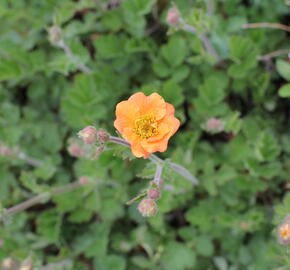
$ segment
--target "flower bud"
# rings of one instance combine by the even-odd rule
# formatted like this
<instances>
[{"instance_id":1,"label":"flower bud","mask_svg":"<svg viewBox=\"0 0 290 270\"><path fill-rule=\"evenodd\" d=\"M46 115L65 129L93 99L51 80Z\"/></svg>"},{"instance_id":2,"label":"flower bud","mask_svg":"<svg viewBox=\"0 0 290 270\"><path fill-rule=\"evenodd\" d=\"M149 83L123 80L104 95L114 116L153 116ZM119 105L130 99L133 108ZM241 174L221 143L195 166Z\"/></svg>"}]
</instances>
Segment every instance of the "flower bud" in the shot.
<instances>
[{"instance_id":1,"label":"flower bud","mask_svg":"<svg viewBox=\"0 0 290 270\"><path fill-rule=\"evenodd\" d=\"M12 148L8 146L2 142L0 142L0 156L12 156L17 154L18 153L18 149L15 147Z\"/></svg>"},{"instance_id":2,"label":"flower bud","mask_svg":"<svg viewBox=\"0 0 290 270\"><path fill-rule=\"evenodd\" d=\"M160 197L160 191L157 189L152 188L147 191L147 195L150 199L155 200L159 199Z\"/></svg>"},{"instance_id":3,"label":"flower bud","mask_svg":"<svg viewBox=\"0 0 290 270\"><path fill-rule=\"evenodd\" d=\"M106 142L108 141L110 137L109 133L108 133L103 129L99 129L97 132L97 140L101 142Z\"/></svg>"},{"instance_id":4,"label":"flower bud","mask_svg":"<svg viewBox=\"0 0 290 270\"><path fill-rule=\"evenodd\" d=\"M282 224L279 226L278 231L278 239L279 243L283 245L287 245L290 244L290 217L288 214L284 220Z\"/></svg>"},{"instance_id":5,"label":"flower bud","mask_svg":"<svg viewBox=\"0 0 290 270\"><path fill-rule=\"evenodd\" d=\"M205 125L205 129L210 132L212 133L216 133L220 132L224 130L224 123L220 120L216 118L209 118L206 123Z\"/></svg>"},{"instance_id":6,"label":"flower bud","mask_svg":"<svg viewBox=\"0 0 290 270\"><path fill-rule=\"evenodd\" d=\"M90 179L87 177L83 176L79 178L79 182L81 185L85 185L85 184L89 183Z\"/></svg>"},{"instance_id":7,"label":"flower bud","mask_svg":"<svg viewBox=\"0 0 290 270\"><path fill-rule=\"evenodd\" d=\"M49 40L52 44L57 45L61 40L61 28L57 26L53 26L49 28L48 31L49 36Z\"/></svg>"},{"instance_id":8,"label":"flower bud","mask_svg":"<svg viewBox=\"0 0 290 270\"><path fill-rule=\"evenodd\" d=\"M17 265L17 263L11 258L5 258L2 262L2 266L4 270L9 270L16 269Z\"/></svg>"},{"instance_id":9,"label":"flower bud","mask_svg":"<svg viewBox=\"0 0 290 270\"><path fill-rule=\"evenodd\" d=\"M177 7L175 6L171 8L168 11L167 15L166 20L169 25L176 25L180 23L181 22L180 13Z\"/></svg>"},{"instance_id":10,"label":"flower bud","mask_svg":"<svg viewBox=\"0 0 290 270\"><path fill-rule=\"evenodd\" d=\"M19 270L32 270L33 268L33 264L31 258L28 258L24 260L20 266Z\"/></svg>"},{"instance_id":11,"label":"flower bud","mask_svg":"<svg viewBox=\"0 0 290 270\"><path fill-rule=\"evenodd\" d=\"M73 139L69 139L69 144L67 148L67 150L70 155L74 157L80 157L84 156L84 151L80 144L78 143L79 142Z\"/></svg>"},{"instance_id":12,"label":"flower bud","mask_svg":"<svg viewBox=\"0 0 290 270\"><path fill-rule=\"evenodd\" d=\"M95 142L97 138L97 132L95 127L91 126L90 126L85 127L85 128L78 132L78 136L87 144L91 144L95 143Z\"/></svg>"},{"instance_id":13,"label":"flower bud","mask_svg":"<svg viewBox=\"0 0 290 270\"><path fill-rule=\"evenodd\" d=\"M155 201L151 199L143 199L139 204L137 208L141 215L145 217L150 217L156 215L158 211L158 209L157 205Z\"/></svg>"}]
</instances>

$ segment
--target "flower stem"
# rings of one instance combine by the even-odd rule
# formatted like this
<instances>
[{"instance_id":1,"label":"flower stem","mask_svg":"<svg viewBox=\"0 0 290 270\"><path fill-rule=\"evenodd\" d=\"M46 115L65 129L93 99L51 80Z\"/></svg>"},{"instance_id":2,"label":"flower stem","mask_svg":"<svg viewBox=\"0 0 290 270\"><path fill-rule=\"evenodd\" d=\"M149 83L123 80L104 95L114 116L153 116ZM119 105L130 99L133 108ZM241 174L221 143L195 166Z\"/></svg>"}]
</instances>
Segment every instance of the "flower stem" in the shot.
<instances>
[{"instance_id":1,"label":"flower stem","mask_svg":"<svg viewBox=\"0 0 290 270\"><path fill-rule=\"evenodd\" d=\"M273 58L277 57L281 55L290 54L290 49L283 49L279 50L272 52L268 54L262 55L257 57L258 60L263 61L267 61Z\"/></svg>"},{"instance_id":2,"label":"flower stem","mask_svg":"<svg viewBox=\"0 0 290 270\"><path fill-rule=\"evenodd\" d=\"M6 217L20 212L29 208L37 204L47 200L53 196L61 194L72 190L77 188L81 186L81 182L80 184L79 181L77 181L65 186L56 188L54 189L50 192L45 192L25 201L19 204L7 209L4 212L2 216ZM2 218L0 215L0 222Z\"/></svg>"},{"instance_id":3,"label":"flower stem","mask_svg":"<svg viewBox=\"0 0 290 270\"><path fill-rule=\"evenodd\" d=\"M263 22L259 23L254 23L244 24L242 27L242 29L246 29L263 28L271 28L283 30L290 32L290 28L289 26L277 23L274 23Z\"/></svg>"},{"instance_id":4,"label":"flower stem","mask_svg":"<svg viewBox=\"0 0 290 270\"><path fill-rule=\"evenodd\" d=\"M40 167L42 165L42 161L38 160L34 158L32 158L26 155L25 153L21 152L17 155L17 158L22 160L26 162L28 164L35 167Z\"/></svg>"},{"instance_id":5,"label":"flower stem","mask_svg":"<svg viewBox=\"0 0 290 270\"><path fill-rule=\"evenodd\" d=\"M193 184L195 185L199 182L197 178L196 178L186 169L180 165L173 162L169 162L169 164L170 168L180 175L182 176ZM130 147L130 144L125 140L114 136L110 136L109 141L112 142L128 147ZM158 166L160 166L162 167L165 161L160 158L156 155L155 154L151 154L148 158L150 160Z\"/></svg>"},{"instance_id":6,"label":"flower stem","mask_svg":"<svg viewBox=\"0 0 290 270\"><path fill-rule=\"evenodd\" d=\"M70 58L71 58L71 59L75 57L72 51L71 50L63 40L61 40L57 45L64 50L65 54ZM91 69L90 69L82 63L78 63L77 65L78 69L82 71L84 73L90 73L92 72Z\"/></svg>"},{"instance_id":7,"label":"flower stem","mask_svg":"<svg viewBox=\"0 0 290 270\"><path fill-rule=\"evenodd\" d=\"M199 36L198 34L199 39L202 41L203 45L207 52L213 56L219 61L220 58L214 47L212 45L208 37L204 34L200 34ZM193 34L197 34L195 27L192 26L187 24L184 24L182 27L183 30L189 32Z\"/></svg>"},{"instance_id":8,"label":"flower stem","mask_svg":"<svg viewBox=\"0 0 290 270\"><path fill-rule=\"evenodd\" d=\"M153 182L159 189L161 187L162 181L161 175L162 175L163 166L158 164L156 170Z\"/></svg>"}]
</instances>

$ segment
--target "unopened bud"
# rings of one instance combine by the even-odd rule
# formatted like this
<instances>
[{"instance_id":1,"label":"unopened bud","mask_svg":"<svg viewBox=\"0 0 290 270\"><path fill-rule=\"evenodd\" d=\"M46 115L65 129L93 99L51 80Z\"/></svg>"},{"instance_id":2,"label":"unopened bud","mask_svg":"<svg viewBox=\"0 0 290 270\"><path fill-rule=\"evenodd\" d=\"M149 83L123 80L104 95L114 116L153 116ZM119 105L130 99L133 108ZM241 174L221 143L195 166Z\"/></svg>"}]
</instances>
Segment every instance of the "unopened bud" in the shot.
<instances>
[{"instance_id":1,"label":"unopened bud","mask_svg":"<svg viewBox=\"0 0 290 270\"><path fill-rule=\"evenodd\" d=\"M85 184L89 183L90 179L87 177L83 176L79 178L79 182L81 185L85 185Z\"/></svg>"},{"instance_id":2,"label":"unopened bud","mask_svg":"<svg viewBox=\"0 0 290 270\"><path fill-rule=\"evenodd\" d=\"M157 189L152 188L147 191L147 195L150 199L155 200L159 199L160 197L160 191Z\"/></svg>"},{"instance_id":3,"label":"unopened bud","mask_svg":"<svg viewBox=\"0 0 290 270\"><path fill-rule=\"evenodd\" d=\"M57 26L53 26L49 28L48 31L49 36L49 40L52 44L57 45L61 40L61 28Z\"/></svg>"},{"instance_id":4,"label":"unopened bud","mask_svg":"<svg viewBox=\"0 0 290 270\"><path fill-rule=\"evenodd\" d=\"M12 156L16 154L17 154L17 150L16 147L11 148L3 143L0 143L0 156Z\"/></svg>"},{"instance_id":5,"label":"unopened bud","mask_svg":"<svg viewBox=\"0 0 290 270\"><path fill-rule=\"evenodd\" d=\"M166 20L169 25L176 25L180 23L181 22L180 13L177 7L175 6L171 8L168 11L167 15Z\"/></svg>"},{"instance_id":6,"label":"unopened bud","mask_svg":"<svg viewBox=\"0 0 290 270\"><path fill-rule=\"evenodd\" d=\"M11 258L5 258L2 262L2 266L4 270L9 270L16 269L17 265L17 263Z\"/></svg>"},{"instance_id":7,"label":"unopened bud","mask_svg":"<svg viewBox=\"0 0 290 270\"><path fill-rule=\"evenodd\" d=\"M24 260L20 266L19 270L32 270L33 268L33 264L31 258L28 258Z\"/></svg>"},{"instance_id":8,"label":"unopened bud","mask_svg":"<svg viewBox=\"0 0 290 270\"><path fill-rule=\"evenodd\" d=\"M279 243L283 245L287 245L290 244L290 215L287 215L282 224L279 226L278 231L278 239Z\"/></svg>"},{"instance_id":9,"label":"unopened bud","mask_svg":"<svg viewBox=\"0 0 290 270\"><path fill-rule=\"evenodd\" d=\"M74 139L70 139L69 142L69 146L68 144L67 150L71 156L76 157L80 157L84 156L84 151L80 144L75 140Z\"/></svg>"},{"instance_id":10,"label":"unopened bud","mask_svg":"<svg viewBox=\"0 0 290 270\"><path fill-rule=\"evenodd\" d=\"M99 129L97 132L97 140L101 142L107 142L109 140L110 136L108 132L107 132L103 129Z\"/></svg>"},{"instance_id":11,"label":"unopened bud","mask_svg":"<svg viewBox=\"0 0 290 270\"><path fill-rule=\"evenodd\" d=\"M205 125L205 129L209 132L213 133L217 133L223 131L224 129L224 122L219 119L215 118L209 118L206 123Z\"/></svg>"},{"instance_id":12,"label":"unopened bud","mask_svg":"<svg viewBox=\"0 0 290 270\"><path fill-rule=\"evenodd\" d=\"M155 201L151 199L143 199L139 204L137 208L141 215L145 217L150 217L156 215L158 211L158 209L157 205Z\"/></svg>"},{"instance_id":13,"label":"unopened bud","mask_svg":"<svg viewBox=\"0 0 290 270\"><path fill-rule=\"evenodd\" d=\"M91 144L95 143L95 142L97 138L97 132L95 127L91 126L90 126L85 127L85 128L78 132L78 136L87 144Z\"/></svg>"}]
</instances>

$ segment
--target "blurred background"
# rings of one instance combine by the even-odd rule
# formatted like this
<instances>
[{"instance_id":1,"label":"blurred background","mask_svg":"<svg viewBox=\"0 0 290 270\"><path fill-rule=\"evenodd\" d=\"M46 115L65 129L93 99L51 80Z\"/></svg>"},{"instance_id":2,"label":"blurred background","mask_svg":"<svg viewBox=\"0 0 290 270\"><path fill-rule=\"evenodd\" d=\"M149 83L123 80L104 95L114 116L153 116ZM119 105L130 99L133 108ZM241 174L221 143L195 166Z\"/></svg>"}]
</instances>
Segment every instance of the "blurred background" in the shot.
<instances>
[{"instance_id":1,"label":"blurred background","mask_svg":"<svg viewBox=\"0 0 290 270\"><path fill-rule=\"evenodd\" d=\"M177 0L173 2L166 0L41 0L0 0L0 253L1 269L42 270L93 270L154 270L290 270L290 262L287 246L278 244L276 229L290 211L289 176L290 169L289 106L290 87L289 36L290 3L286 0ZM147 94L157 92L175 107L182 126L170 141L168 150L158 156L175 162L185 167L200 180L196 187L178 175L168 173L163 176L168 187L157 202L159 212L155 217L143 218L136 209L136 204L126 207L126 202L148 186L154 175L154 166L147 160L133 158L129 151L120 146L110 145L100 156L95 155L97 149L88 149L77 137L77 132L89 124L104 129L117 137L113 124L116 104L139 90ZM36 196L41 196L37 204L12 215L11 207ZM59 187L71 187L79 178L87 184L58 195Z\"/></svg>"}]
</instances>

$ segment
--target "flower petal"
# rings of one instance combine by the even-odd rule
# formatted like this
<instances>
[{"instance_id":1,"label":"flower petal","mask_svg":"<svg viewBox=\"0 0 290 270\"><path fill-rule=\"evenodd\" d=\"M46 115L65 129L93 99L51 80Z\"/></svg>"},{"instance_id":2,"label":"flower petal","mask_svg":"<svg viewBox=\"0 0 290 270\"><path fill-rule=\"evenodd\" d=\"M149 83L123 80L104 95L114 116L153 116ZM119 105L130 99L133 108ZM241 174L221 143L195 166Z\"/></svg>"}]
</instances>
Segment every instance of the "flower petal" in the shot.
<instances>
[{"instance_id":1,"label":"flower petal","mask_svg":"<svg viewBox=\"0 0 290 270\"><path fill-rule=\"evenodd\" d=\"M134 103L127 101L123 101L119 103L118 103L116 107L116 119L114 123L115 128L121 133L122 133L124 128L129 127L134 127L135 118L136 120L139 116L139 108Z\"/></svg>"},{"instance_id":2,"label":"flower petal","mask_svg":"<svg viewBox=\"0 0 290 270\"><path fill-rule=\"evenodd\" d=\"M176 118L173 116L168 116L163 119L163 126L167 126L169 128L169 132L167 132L164 136L164 137L159 140L151 142L150 143L149 139L146 141L142 141L141 144L145 151L152 153L155 152L162 152L166 151L168 145L168 141L173 134L178 130L180 123L180 121Z\"/></svg>"},{"instance_id":3,"label":"flower petal","mask_svg":"<svg viewBox=\"0 0 290 270\"><path fill-rule=\"evenodd\" d=\"M139 157L139 158L142 157L146 159L147 159L150 154L151 153L149 153L144 149L140 143L136 142L134 142L131 146L131 150L134 156Z\"/></svg>"},{"instance_id":4,"label":"flower petal","mask_svg":"<svg viewBox=\"0 0 290 270\"><path fill-rule=\"evenodd\" d=\"M145 96L143 92L139 92L129 97L129 101L133 102L139 107L140 111L140 115L144 115L151 114L155 117L156 120L159 120L163 118L166 114L166 104L163 98L157 93L153 93L149 96Z\"/></svg>"}]
</instances>

